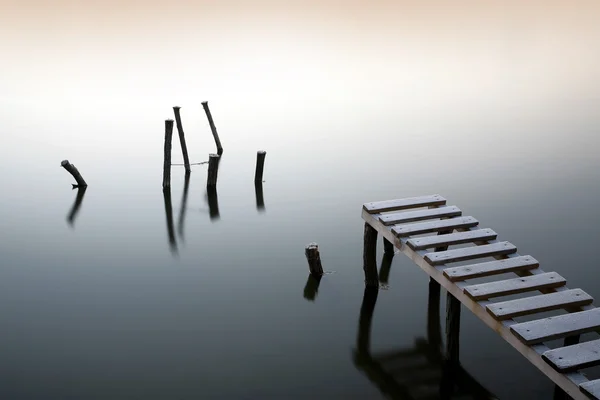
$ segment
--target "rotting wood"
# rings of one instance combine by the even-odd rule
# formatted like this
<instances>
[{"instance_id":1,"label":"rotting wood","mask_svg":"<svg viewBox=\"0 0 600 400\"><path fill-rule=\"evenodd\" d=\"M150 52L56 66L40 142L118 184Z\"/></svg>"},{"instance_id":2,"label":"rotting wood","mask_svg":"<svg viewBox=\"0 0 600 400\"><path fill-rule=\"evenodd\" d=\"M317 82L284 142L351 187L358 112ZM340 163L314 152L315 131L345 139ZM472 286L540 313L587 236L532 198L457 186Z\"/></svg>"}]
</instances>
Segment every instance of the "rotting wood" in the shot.
<instances>
[{"instance_id":1,"label":"rotting wood","mask_svg":"<svg viewBox=\"0 0 600 400\"><path fill-rule=\"evenodd\" d=\"M454 282L461 281L499 274L533 269L539 267L539 264L537 260L530 256L518 256L512 258L462 266L444 269L444 275L450 280Z\"/></svg>"},{"instance_id":2,"label":"rotting wood","mask_svg":"<svg viewBox=\"0 0 600 400\"><path fill-rule=\"evenodd\" d=\"M477 230L452 233L441 235L416 238L407 240L407 245L414 250L424 250L424 249L469 243L473 243L479 241L489 241L497 238L497 233L490 229L479 229Z\"/></svg>"},{"instance_id":3,"label":"rotting wood","mask_svg":"<svg viewBox=\"0 0 600 400\"><path fill-rule=\"evenodd\" d=\"M596 366L600 364L600 339L591 341L551 350L547 351L542 355L543 359L556 369L563 372Z\"/></svg>"},{"instance_id":4,"label":"rotting wood","mask_svg":"<svg viewBox=\"0 0 600 400\"><path fill-rule=\"evenodd\" d=\"M61 166L72 175L75 180L76 180L77 184L72 184L73 188L82 187L87 187L87 184L76 167L67 160L63 160L61 163Z\"/></svg>"},{"instance_id":5,"label":"rotting wood","mask_svg":"<svg viewBox=\"0 0 600 400\"><path fill-rule=\"evenodd\" d=\"M593 331L600 329L600 308L593 308L593 309L556 316L546 318L517 324L511 326L511 331L525 344L531 345L565 337Z\"/></svg>"},{"instance_id":6,"label":"rotting wood","mask_svg":"<svg viewBox=\"0 0 600 400\"><path fill-rule=\"evenodd\" d=\"M516 253L517 249L514 245L508 242L500 242L492 244L470 247L440 252L428 253L424 257L430 264L435 265L464 261L473 259L497 256L501 256L509 254Z\"/></svg>"},{"instance_id":7,"label":"rotting wood","mask_svg":"<svg viewBox=\"0 0 600 400\"><path fill-rule=\"evenodd\" d=\"M565 309L573 307L579 307L591 304L593 302L593 298L581 289L571 289L563 291L545 294L507 301L488 304L486 307L487 311L497 319L502 320L559 309Z\"/></svg>"},{"instance_id":8,"label":"rotting wood","mask_svg":"<svg viewBox=\"0 0 600 400\"><path fill-rule=\"evenodd\" d=\"M312 275L317 276L322 276L324 272L322 267L319 250L318 244L313 242L309 244L305 247L305 255L307 259L309 266L309 270Z\"/></svg>"},{"instance_id":9,"label":"rotting wood","mask_svg":"<svg viewBox=\"0 0 600 400\"><path fill-rule=\"evenodd\" d=\"M555 272L548 273L538 274L526 277L522 277L480 284L465 286L464 293L474 300L485 300L490 298L504 296L531 291L557 287L566 285L566 279Z\"/></svg>"},{"instance_id":10,"label":"rotting wood","mask_svg":"<svg viewBox=\"0 0 600 400\"><path fill-rule=\"evenodd\" d=\"M473 227L478 225L478 221L471 216L467 216L463 217L451 218L449 219L436 221L424 222L407 225L392 226L391 230L397 237L403 237L422 234L426 233L468 228Z\"/></svg>"},{"instance_id":11,"label":"rotting wood","mask_svg":"<svg viewBox=\"0 0 600 400\"><path fill-rule=\"evenodd\" d=\"M431 206L437 206L446 204L446 199L439 195L431 195L427 196L422 196L410 198L366 203L363 205L363 209L371 214L392 211L396 211L405 209L416 208Z\"/></svg>"},{"instance_id":12,"label":"rotting wood","mask_svg":"<svg viewBox=\"0 0 600 400\"><path fill-rule=\"evenodd\" d=\"M203 102L202 101L202 105L206 114L216 145L217 149L217 153L219 156L222 155L223 151L223 147L222 147L220 139L218 135L217 130L212 117L207 101Z\"/></svg>"},{"instance_id":13,"label":"rotting wood","mask_svg":"<svg viewBox=\"0 0 600 400\"><path fill-rule=\"evenodd\" d=\"M171 156L172 142L173 124L173 120L165 120L165 129L164 152L163 175L163 181L162 183L163 189L169 187L170 187L171 173Z\"/></svg>"},{"instance_id":14,"label":"rotting wood","mask_svg":"<svg viewBox=\"0 0 600 400\"><path fill-rule=\"evenodd\" d=\"M263 176L264 164L266 153L266 151L259 151L258 150L257 155L255 174L254 182L257 183L262 183L263 181Z\"/></svg>"},{"instance_id":15,"label":"rotting wood","mask_svg":"<svg viewBox=\"0 0 600 400\"><path fill-rule=\"evenodd\" d=\"M191 172L190 162L189 159L186 142L182 125L180 113L180 107L176 106L173 107L176 123L177 128L184 161L185 170L187 173Z\"/></svg>"}]
</instances>

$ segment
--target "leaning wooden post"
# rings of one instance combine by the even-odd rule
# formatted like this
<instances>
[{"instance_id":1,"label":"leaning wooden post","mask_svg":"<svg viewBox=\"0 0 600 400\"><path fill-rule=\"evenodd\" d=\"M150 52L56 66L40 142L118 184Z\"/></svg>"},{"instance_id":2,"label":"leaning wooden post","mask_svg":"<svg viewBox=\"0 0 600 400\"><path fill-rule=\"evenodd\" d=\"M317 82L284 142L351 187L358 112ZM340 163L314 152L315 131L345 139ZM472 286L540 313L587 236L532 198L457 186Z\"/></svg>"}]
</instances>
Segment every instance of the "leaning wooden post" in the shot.
<instances>
[{"instance_id":1,"label":"leaning wooden post","mask_svg":"<svg viewBox=\"0 0 600 400\"><path fill-rule=\"evenodd\" d=\"M209 161L207 181L207 188L216 187L218 174L218 168L220 156L216 154L209 154Z\"/></svg>"},{"instance_id":2,"label":"leaning wooden post","mask_svg":"<svg viewBox=\"0 0 600 400\"><path fill-rule=\"evenodd\" d=\"M317 243L309 243L305 248L305 253L309 266L310 273L314 276L319 276L323 275L323 268L322 268L318 245Z\"/></svg>"},{"instance_id":3,"label":"leaning wooden post","mask_svg":"<svg viewBox=\"0 0 600 400\"><path fill-rule=\"evenodd\" d=\"M363 266L365 277L365 284L368 286L378 286L379 283L378 276L376 256L377 242L377 231L367 223L365 223L364 232Z\"/></svg>"},{"instance_id":4,"label":"leaning wooden post","mask_svg":"<svg viewBox=\"0 0 600 400\"><path fill-rule=\"evenodd\" d=\"M163 188L170 187L171 169L171 154L172 142L173 124L173 120L165 120L165 130L164 153L163 176L163 182L162 184Z\"/></svg>"},{"instance_id":5,"label":"leaning wooden post","mask_svg":"<svg viewBox=\"0 0 600 400\"><path fill-rule=\"evenodd\" d=\"M263 173L265 157L266 155L266 151L258 151L257 154L257 158L255 174L255 180L254 178L255 183L262 182Z\"/></svg>"},{"instance_id":6,"label":"leaning wooden post","mask_svg":"<svg viewBox=\"0 0 600 400\"><path fill-rule=\"evenodd\" d=\"M180 115L180 107L178 106L173 107L175 117L181 146L184 162L185 170L188 174L191 170L185 138Z\"/></svg>"},{"instance_id":7,"label":"leaning wooden post","mask_svg":"<svg viewBox=\"0 0 600 400\"><path fill-rule=\"evenodd\" d=\"M86 182L81 175L76 167L67 160L63 160L60 165L71 174L76 181L78 185L73 185L74 189L76 187L87 187L87 183Z\"/></svg>"},{"instance_id":8,"label":"leaning wooden post","mask_svg":"<svg viewBox=\"0 0 600 400\"><path fill-rule=\"evenodd\" d=\"M207 116L212 133L217 147L217 154L222 156L223 150L213 119L207 101L201 103L204 109Z\"/></svg>"}]
</instances>

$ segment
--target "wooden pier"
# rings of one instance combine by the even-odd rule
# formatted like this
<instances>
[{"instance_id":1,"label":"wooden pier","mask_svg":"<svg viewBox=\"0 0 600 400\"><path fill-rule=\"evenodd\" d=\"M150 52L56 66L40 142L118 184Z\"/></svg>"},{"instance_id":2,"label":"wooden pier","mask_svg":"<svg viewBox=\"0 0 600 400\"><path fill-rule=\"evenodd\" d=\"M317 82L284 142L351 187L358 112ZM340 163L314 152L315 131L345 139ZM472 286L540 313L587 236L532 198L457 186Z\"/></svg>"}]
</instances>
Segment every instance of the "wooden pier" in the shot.
<instances>
[{"instance_id":1,"label":"wooden pier","mask_svg":"<svg viewBox=\"0 0 600 400\"><path fill-rule=\"evenodd\" d=\"M583 370L600 364L600 338L580 343L580 334L600 331L600 309L592 306L593 298L581 289L569 289L565 278L554 272L544 272L535 257L518 255L516 246L506 241L500 241L493 230L480 227L475 217L463 216L459 207L446 205L446 199L439 195L417 197L367 203L363 205L362 217L365 221L364 271L367 288L379 285L375 247L378 233L382 235L387 249L391 244L407 256L429 275L432 280L448 291L447 340L447 351L450 362L458 356L458 332L461 303L517 350L567 394L575 399L600 399L600 380L588 380ZM563 346L552 349L547 346L548 341L564 338ZM536 319L535 314L559 310L563 311L554 316ZM497 301L493 299L510 295L519 295L516 299ZM484 278L486 282L468 282L476 278ZM516 277L506 279L508 272ZM521 321L524 317L530 320Z\"/></svg>"}]
</instances>

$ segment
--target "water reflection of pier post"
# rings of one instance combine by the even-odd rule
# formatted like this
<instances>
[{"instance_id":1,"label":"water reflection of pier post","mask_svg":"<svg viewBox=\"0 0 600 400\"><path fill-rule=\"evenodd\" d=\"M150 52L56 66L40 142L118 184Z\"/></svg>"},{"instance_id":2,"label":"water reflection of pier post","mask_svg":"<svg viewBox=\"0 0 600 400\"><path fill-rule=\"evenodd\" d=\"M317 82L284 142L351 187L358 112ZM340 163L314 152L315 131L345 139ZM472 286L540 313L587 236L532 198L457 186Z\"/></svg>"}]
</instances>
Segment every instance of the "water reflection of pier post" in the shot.
<instances>
[{"instance_id":1,"label":"water reflection of pier post","mask_svg":"<svg viewBox=\"0 0 600 400\"><path fill-rule=\"evenodd\" d=\"M80 209L85 193L87 189L87 186L80 186L78 188L76 197L72 207L67 217L67 221L69 225L74 226L74 222L77 215Z\"/></svg>"},{"instance_id":2,"label":"water reflection of pier post","mask_svg":"<svg viewBox=\"0 0 600 400\"><path fill-rule=\"evenodd\" d=\"M177 253L177 247L174 226L172 205L171 198L171 193L170 186L168 186L163 189L163 195L165 208L165 212L167 225L167 230L170 248L172 253Z\"/></svg>"},{"instance_id":3,"label":"water reflection of pier post","mask_svg":"<svg viewBox=\"0 0 600 400\"><path fill-rule=\"evenodd\" d=\"M186 210L190 179L191 173L186 172L184 180L184 186L179 216L178 227L178 233L181 239L184 240L184 223Z\"/></svg>"}]
</instances>

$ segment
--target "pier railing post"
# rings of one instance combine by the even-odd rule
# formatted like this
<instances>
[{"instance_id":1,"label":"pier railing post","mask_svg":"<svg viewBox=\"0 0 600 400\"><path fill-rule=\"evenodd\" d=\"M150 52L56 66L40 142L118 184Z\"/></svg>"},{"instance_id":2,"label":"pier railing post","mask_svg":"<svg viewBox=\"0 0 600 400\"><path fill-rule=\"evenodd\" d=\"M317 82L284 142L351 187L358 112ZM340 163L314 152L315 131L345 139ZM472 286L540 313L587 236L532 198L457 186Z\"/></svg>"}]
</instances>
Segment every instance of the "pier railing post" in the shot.
<instances>
[{"instance_id":1,"label":"pier railing post","mask_svg":"<svg viewBox=\"0 0 600 400\"><path fill-rule=\"evenodd\" d=\"M364 231L363 265L365 277L365 284L368 286L373 286L378 287L379 283L376 258L377 248L377 238L378 232L369 224L365 222Z\"/></svg>"},{"instance_id":2,"label":"pier railing post","mask_svg":"<svg viewBox=\"0 0 600 400\"><path fill-rule=\"evenodd\" d=\"M180 141L185 168L186 173L191 172L190 162L189 160L186 142L182 125L180 114L180 107L176 106L174 108L173 106L178 133Z\"/></svg>"},{"instance_id":3,"label":"pier railing post","mask_svg":"<svg viewBox=\"0 0 600 400\"><path fill-rule=\"evenodd\" d=\"M216 145L217 149L217 154L222 156L223 150L217 131L217 130L212 117L207 101L203 102L202 101L202 105L206 114Z\"/></svg>"},{"instance_id":4,"label":"pier railing post","mask_svg":"<svg viewBox=\"0 0 600 400\"><path fill-rule=\"evenodd\" d=\"M165 131L164 152L163 175L163 182L162 184L163 188L170 187L171 171L171 154L172 142L173 124L173 120L165 120Z\"/></svg>"}]
</instances>

